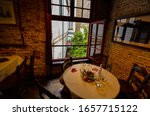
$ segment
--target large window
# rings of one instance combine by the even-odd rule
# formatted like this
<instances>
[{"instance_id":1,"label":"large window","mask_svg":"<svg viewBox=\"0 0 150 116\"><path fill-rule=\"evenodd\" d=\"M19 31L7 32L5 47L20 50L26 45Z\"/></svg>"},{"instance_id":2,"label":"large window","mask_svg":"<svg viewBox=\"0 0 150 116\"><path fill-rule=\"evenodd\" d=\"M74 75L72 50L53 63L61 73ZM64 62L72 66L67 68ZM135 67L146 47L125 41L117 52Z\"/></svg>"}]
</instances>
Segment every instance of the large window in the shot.
<instances>
[{"instance_id":1,"label":"large window","mask_svg":"<svg viewBox=\"0 0 150 116\"><path fill-rule=\"evenodd\" d=\"M92 5L94 4L95 0L51 0L50 3L49 11L51 11L50 14L49 22L51 22L51 26L47 28L49 28L50 38L51 44L49 48L51 52L51 60L54 61L58 61L63 60L66 56L71 56L75 59L87 58L87 57L97 53L101 53L102 49L102 42L103 36L104 24L102 23L92 23L91 27L88 26L91 22L91 13L94 9Z\"/></svg>"}]
</instances>

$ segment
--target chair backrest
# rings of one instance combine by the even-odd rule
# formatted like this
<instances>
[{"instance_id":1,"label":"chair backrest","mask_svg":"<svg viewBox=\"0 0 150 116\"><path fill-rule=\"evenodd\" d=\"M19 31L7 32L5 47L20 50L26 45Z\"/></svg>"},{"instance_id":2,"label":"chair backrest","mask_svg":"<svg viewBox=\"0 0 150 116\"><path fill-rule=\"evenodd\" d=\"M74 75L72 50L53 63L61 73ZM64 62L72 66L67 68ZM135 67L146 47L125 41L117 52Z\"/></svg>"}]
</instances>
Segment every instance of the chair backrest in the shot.
<instances>
[{"instance_id":1,"label":"chair backrest","mask_svg":"<svg viewBox=\"0 0 150 116\"><path fill-rule=\"evenodd\" d=\"M41 100L42 99L50 99L48 98L53 99L60 99L54 95L44 87L39 83L37 81L36 83Z\"/></svg>"},{"instance_id":2,"label":"chair backrest","mask_svg":"<svg viewBox=\"0 0 150 116\"><path fill-rule=\"evenodd\" d=\"M103 54L95 54L91 57L88 58L90 59L92 64L100 66L98 65L102 64L103 66L103 68L105 68L107 64L108 56Z\"/></svg>"},{"instance_id":3,"label":"chair backrest","mask_svg":"<svg viewBox=\"0 0 150 116\"><path fill-rule=\"evenodd\" d=\"M26 87L27 87L25 82L26 78L26 65L27 57L25 57L25 58L21 64L17 66L17 70L18 82L18 88L20 96L21 96L25 93Z\"/></svg>"},{"instance_id":4,"label":"chair backrest","mask_svg":"<svg viewBox=\"0 0 150 116\"><path fill-rule=\"evenodd\" d=\"M130 73L129 77L127 81L130 83L128 84L131 84L134 89L137 93L141 92L143 85L147 83L149 78L148 73L146 70L147 69L136 64L134 64L130 72Z\"/></svg>"},{"instance_id":5,"label":"chair backrest","mask_svg":"<svg viewBox=\"0 0 150 116\"><path fill-rule=\"evenodd\" d=\"M141 87L141 91L139 93L139 98L150 99L150 80L149 82L150 78L150 74L148 75L147 76L147 80L144 84L143 82L143 86Z\"/></svg>"},{"instance_id":6,"label":"chair backrest","mask_svg":"<svg viewBox=\"0 0 150 116\"><path fill-rule=\"evenodd\" d=\"M63 71L65 71L68 67L72 66L73 62L72 64L72 57L69 57L65 58L63 65Z\"/></svg>"}]
</instances>

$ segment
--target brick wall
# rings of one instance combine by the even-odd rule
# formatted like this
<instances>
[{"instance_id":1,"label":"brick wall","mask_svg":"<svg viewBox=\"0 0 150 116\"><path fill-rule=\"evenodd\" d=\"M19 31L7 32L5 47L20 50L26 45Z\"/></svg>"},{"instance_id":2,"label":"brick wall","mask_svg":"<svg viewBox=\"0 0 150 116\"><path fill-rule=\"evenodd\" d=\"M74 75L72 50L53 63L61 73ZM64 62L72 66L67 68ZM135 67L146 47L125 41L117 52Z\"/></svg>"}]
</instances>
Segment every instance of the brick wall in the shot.
<instances>
[{"instance_id":1,"label":"brick wall","mask_svg":"<svg viewBox=\"0 0 150 116\"><path fill-rule=\"evenodd\" d=\"M0 48L0 52L9 52L23 56L21 57L27 56L29 57L32 51L32 50L36 50L35 55L35 73L37 76L46 75L46 71L45 56L45 48L46 36L45 23L44 4L44 0L19 0L20 9L21 23L21 30L19 30L23 35L24 40L26 47L22 48L16 47ZM5 33L5 37L9 38L10 41L12 37L13 38L19 38L20 35L18 33L18 20L19 18L17 14L17 25L0 25L1 29L0 31L4 32L3 34L3 38ZM0 37L2 37L2 33L0 33ZM15 9L17 9L17 7L15 4ZM18 11L15 12L18 13Z\"/></svg>"},{"instance_id":2,"label":"brick wall","mask_svg":"<svg viewBox=\"0 0 150 116\"><path fill-rule=\"evenodd\" d=\"M141 49L137 47L133 47L116 43L111 42L112 38L113 28L115 19L126 16L139 15L150 12L150 0L115 0L113 3L113 8L111 14L111 19L108 23L107 28L105 46L104 50L104 54L109 54L109 58L107 62L112 63L112 73L119 78L126 79L127 79L133 63L137 63L138 64L146 67L149 72L150 72L150 50L147 50Z\"/></svg>"}]
</instances>

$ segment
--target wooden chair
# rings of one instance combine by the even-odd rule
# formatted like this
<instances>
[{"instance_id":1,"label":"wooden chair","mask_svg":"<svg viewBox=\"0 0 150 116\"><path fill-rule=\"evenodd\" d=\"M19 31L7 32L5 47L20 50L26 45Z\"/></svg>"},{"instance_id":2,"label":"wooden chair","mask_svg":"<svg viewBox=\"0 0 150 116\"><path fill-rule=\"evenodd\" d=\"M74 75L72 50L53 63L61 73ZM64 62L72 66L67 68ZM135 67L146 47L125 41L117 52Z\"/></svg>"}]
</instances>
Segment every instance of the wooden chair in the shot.
<instances>
[{"instance_id":1,"label":"wooden chair","mask_svg":"<svg viewBox=\"0 0 150 116\"><path fill-rule=\"evenodd\" d=\"M94 54L94 55L89 57L89 61L90 63L95 65L100 66L101 63L102 65L102 67L110 71L111 71L112 65L111 64L107 64L108 59L108 55L100 54Z\"/></svg>"},{"instance_id":2,"label":"wooden chair","mask_svg":"<svg viewBox=\"0 0 150 116\"><path fill-rule=\"evenodd\" d=\"M62 74L68 67L72 66L73 62L72 64L72 57L67 57L64 61L62 68L63 71ZM63 75L61 75L60 79L60 83L64 85L65 85L63 78Z\"/></svg>"},{"instance_id":3,"label":"wooden chair","mask_svg":"<svg viewBox=\"0 0 150 116\"><path fill-rule=\"evenodd\" d=\"M60 92L62 97L62 98L69 99L71 98L71 94L69 90L66 86L63 78L63 73L59 79L60 82L63 86L64 84L64 86ZM64 61L62 68L63 72L62 73L69 67L72 66L73 62L72 61L72 57L67 57Z\"/></svg>"},{"instance_id":4,"label":"wooden chair","mask_svg":"<svg viewBox=\"0 0 150 116\"><path fill-rule=\"evenodd\" d=\"M27 89L27 85L26 80L27 77L26 66L27 57L26 56L24 60L18 67L17 65L17 69L18 83L18 91L20 95L20 98L24 98L23 97Z\"/></svg>"},{"instance_id":5,"label":"wooden chair","mask_svg":"<svg viewBox=\"0 0 150 116\"><path fill-rule=\"evenodd\" d=\"M17 88L18 80L17 71L16 71L10 75L1 82L0 83L0 98L7 99L12 99L19 98L18 87Z\"/></svg>"},{"instance_id":6,"label":"wooden chair","mask_svg":"<svg viewBox=\"0 0 150 116\"><path fill-rule=\"evenodd\" d=\"M72 57L68 57L66 58L65 59L63 65L62 69L63 67L63 71L64 71L73 64L72 59Z\"/></svg>"},{"instance_id":7,"label":"wooden chair","mask_svg":"<svg viewBox=\"0 0 150 116\"><path fill-rule=\"evenodd\" d=\"M148 73L144 67L140 67L139 65L135 64L134 64L130 72L130 73L129 77L127 81L123 80L119 80L120 86L121 86L120 91L119 97L120 95L121 97L122 98L138 98L138 96L142 89L143 85L144 85L148 82L149 78Z\"/></svg>"},{"instance_id":8,"label":"wooden chair","mask_svg":"<svg viewBox=\"0 0 150 116\"><path fill-rule=\"evenodd\" d=\"M147 81L149 82L144 83L139 93L138 98L145 99L150 99L150 81L148 79ZM150 77L150 73L147 78L149 79Z\"/></svg>"},{"instance_id":9,"label":"wooden chair","mask_svg":"<svg viewBox=\"0 0 150 116\"><path fill-rule=\"evenodd\" d=\"M25 58L21 64L17 66L16 71L3 80L4 81L0 83L0 90L3 96L3 98L8 99L6 98L10 99L21 98L21 93L25 92L24 91L23 89L24 85L24 80L26 76L26 62L27 58Z\"/></svg>"},{"instance_id":10,"label":"wooden chair","mask_svg":"<svg viewBox=\"0 0 150 116\"><path fill-rule=\"evenodd\" d=\"M44 87L42 87L44 86L39 83L37 81L36 84L38 89L39 95L41 99L60 99L54 95Z\"/></svg>"}]
</instances>

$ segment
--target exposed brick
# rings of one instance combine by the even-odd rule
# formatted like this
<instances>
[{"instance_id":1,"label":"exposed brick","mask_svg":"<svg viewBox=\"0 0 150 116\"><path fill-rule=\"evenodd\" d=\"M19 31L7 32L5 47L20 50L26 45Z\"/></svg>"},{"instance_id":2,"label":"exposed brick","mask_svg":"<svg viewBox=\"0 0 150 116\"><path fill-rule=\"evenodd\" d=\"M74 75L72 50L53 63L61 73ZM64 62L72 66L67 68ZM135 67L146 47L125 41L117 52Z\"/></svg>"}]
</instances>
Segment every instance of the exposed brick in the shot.
<instances>
[{"instance_id":1,"label":"exposed brick","mask_svg":"<svg viewBox=\"0 0 150 116\"><path fill-rule=\"evenodd\" d=\"M17 23L17 25L0 25L0 42L4 40L6 40L3 42L11 43L22 42L21 39L20 33L22 33L24 38L25 45L28 47L24 48L17 48L13 47L5 48L0 48L0 53L8 53L10 52L14 54L17 54L23 57L27 56L29 58L32 50L36 50L35 67L35 75L39 76L43 76L46 75L45 53L46 32L45 27L45 21L44 4L44 0L19 0L21 21L22 30L20 30L18 23ZM16 18L17 22L18 22L19 18L18 11L16 10ZM16 9L19 7L16 5L16 1L18 1L18 0L14 0L15 6L14 4L15 8ZM28 59L27 63L29 63L29 59Z\"/></svg>"}]
</instances>

